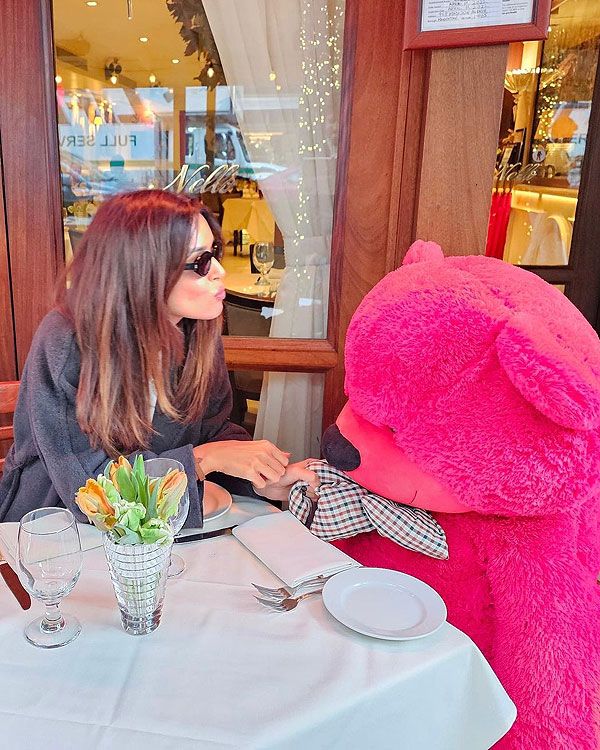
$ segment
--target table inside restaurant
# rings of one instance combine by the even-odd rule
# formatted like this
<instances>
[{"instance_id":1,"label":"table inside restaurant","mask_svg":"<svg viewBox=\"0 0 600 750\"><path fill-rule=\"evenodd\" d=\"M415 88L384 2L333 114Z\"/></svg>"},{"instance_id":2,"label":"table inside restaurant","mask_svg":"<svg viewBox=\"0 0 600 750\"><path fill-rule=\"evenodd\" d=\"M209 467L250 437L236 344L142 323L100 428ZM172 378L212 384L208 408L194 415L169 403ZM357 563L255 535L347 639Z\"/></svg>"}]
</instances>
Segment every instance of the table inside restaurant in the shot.
<instances>
[{"instance_id":1,"label":"table inside restaurant","mask_svg":"<svg viewBox=\"0 0 600 750\"><path fill-rule=\"evenodd\" d=\"M447 623L432 635L415 641L385 641L360 635L340 624L327 612L319 595L309 598L289 613L270 612L255 601L251 584L280 585L275 576L234 537L225 536L177 546L188 566L180 578L169 580L161 624L154 633L136 638L121 630L118 610L97 531L83 526L82 543L86 548L81 578L61 607L79 617L83 633L68 646L51 650L36 649L25 640L22 629L42 607L36 602L24 613L4 585L0 586L0 717L3 747L67 750L127 748L131 750L179 750L203 748L279 748L283 750L375 747L423 750L485 750L500 738L514 722L515 708L476 646L462 633ZM205 528L230 526L260 514L277 512L270 504L236 497L232 510ZM16 524L1 524L0 548L10 562L16 545Z\"/></svg>"},{"instance_id":2,"label":"table inside restaurant","mask_svg":"<svg viewBox=\"0 0 600 750\"><path fill-rule=\"evenodd\" d=\"M260 274L247 272L233 272L226 275L224 279L225 289L237 295L258 299L262 297L258 294L261 290L260 286L256 283L259 278ZM267 276L270 286L268 298L274 298L276 294L284 271L280 269L271 269Z\"/></svg>"}]
</instances>

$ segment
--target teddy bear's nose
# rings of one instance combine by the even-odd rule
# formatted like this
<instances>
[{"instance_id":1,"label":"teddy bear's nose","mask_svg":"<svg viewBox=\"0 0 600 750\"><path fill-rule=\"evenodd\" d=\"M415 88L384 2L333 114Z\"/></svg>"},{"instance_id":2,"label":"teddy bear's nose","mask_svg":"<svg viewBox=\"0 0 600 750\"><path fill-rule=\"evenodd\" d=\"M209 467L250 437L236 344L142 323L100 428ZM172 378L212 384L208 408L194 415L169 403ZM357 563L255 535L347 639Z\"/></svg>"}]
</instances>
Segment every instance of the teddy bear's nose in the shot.
<instances>
[{"instance_id":1,"label":"teddy bear's nose","mask_svg":"<svg viewBox=\"0 0 600 750\"><path fill-rule=\"evenodd\" d=\"M335 424L327 428L323 435L322 444L322 449L323 455L329 464L343 471L349 471L359 468L361 461L361 457L357 448L348 440L343 436Z\"/></svg>"}]
</instances>

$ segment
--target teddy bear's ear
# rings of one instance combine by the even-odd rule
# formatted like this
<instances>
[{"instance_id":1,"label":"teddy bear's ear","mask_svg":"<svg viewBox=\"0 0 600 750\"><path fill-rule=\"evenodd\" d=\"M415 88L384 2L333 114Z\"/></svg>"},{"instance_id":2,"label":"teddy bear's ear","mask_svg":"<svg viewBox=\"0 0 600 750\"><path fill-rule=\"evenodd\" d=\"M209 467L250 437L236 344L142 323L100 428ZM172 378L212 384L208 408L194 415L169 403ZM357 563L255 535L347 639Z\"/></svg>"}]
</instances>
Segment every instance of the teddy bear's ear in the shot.
<instances>
[{"instance_id":1,"label":"teddy bear's ear","mask_svg":"<svg viewBox=\"0 0 600 750\"><path fill-rule=\"evenodd\" d=\"M512 383L529 403L558 425L575 430L589 430L600 426L600 379L586 361L584 356L563 345L555 335L531 315L520 313L513 316L505 325L496 340L496 348L500 362Z\"/></svg>"},{"instance_id":2,"label":"teddy bear's ear","mask_svg":"<svg viewBox=\"0 0 600 750\"><path fill-rule=\"evenodd\" d=\"M403 260L402 266L420 262L441 262L445 259L441 248L437 243L428 241L417 240L409 248Z\"/></svg>"}]
</instances>

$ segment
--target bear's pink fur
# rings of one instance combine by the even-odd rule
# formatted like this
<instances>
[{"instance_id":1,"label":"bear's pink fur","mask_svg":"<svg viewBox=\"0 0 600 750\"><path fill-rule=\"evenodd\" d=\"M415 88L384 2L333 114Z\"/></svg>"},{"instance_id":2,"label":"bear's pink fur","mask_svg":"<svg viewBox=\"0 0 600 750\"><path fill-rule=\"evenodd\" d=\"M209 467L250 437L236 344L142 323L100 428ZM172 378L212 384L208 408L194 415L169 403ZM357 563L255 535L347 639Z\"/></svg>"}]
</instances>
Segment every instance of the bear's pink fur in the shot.
<instances>
[{"instance_id":1,"label":"bear's pink fur","mask_svg":"<svg viewBox=\"0 0 600 750\"><path fill-rule=\"evenodd\" d=\"M448 537L450 558L443 562L404 549L374 532L335 543L365 565L389 567L412 574L432 585L446 601L449 620L478 643L518 708L517 722L496 747L507 750L597 750L600 673L600 588L595 581L600 569L600 343L595 332L563 294L533 274L491 258L471 256L445 258L436 244L418 242L409 250L403 267L385 277L366 297L351 320L346 343L346 390L349 400L337 423L341 435L361 453L361 466L346 473L377 493L385 483L390 498L432 510ZM378 439L387 460L377 461ZM324 438L324 456L332 454ZM358 429L365 419L371 430Z\"/></svg>"}]
</instances>

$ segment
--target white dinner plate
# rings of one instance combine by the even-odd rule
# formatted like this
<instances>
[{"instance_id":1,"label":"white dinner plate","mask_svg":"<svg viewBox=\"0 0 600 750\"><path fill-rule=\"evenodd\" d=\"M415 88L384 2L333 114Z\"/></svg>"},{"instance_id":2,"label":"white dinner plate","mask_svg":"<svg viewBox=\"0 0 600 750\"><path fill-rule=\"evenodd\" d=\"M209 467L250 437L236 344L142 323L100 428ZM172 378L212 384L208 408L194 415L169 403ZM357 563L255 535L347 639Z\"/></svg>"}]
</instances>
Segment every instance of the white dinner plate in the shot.
<instances>
[{"instance_id":1,"label":"white dinner plate","mask_svg":"<svg viewBox=\"0 0 600 750\"><path fill-rule=\"evenodd\" d=\"M408 640L424 637L436 631L446 621L447 611L445 603L435 590L420 580L407 574L387 569L361 567L343 571L327 581L322 592L324 605L333 617L349 628L364 635L390 640Z\"/></svg>"},{"instance_id":2,"label":"white dinner plate","mask_svg":"<svg viewBox=\"0 0 600 750\"><path fill-rule=\"evenodd\" d=\"M204 485L203 508L203 514L204 522L213 520L223 515L231 508L233 500L231 494L224 488L210 481L205 480Z\"/></svg>"}]
</instances>

